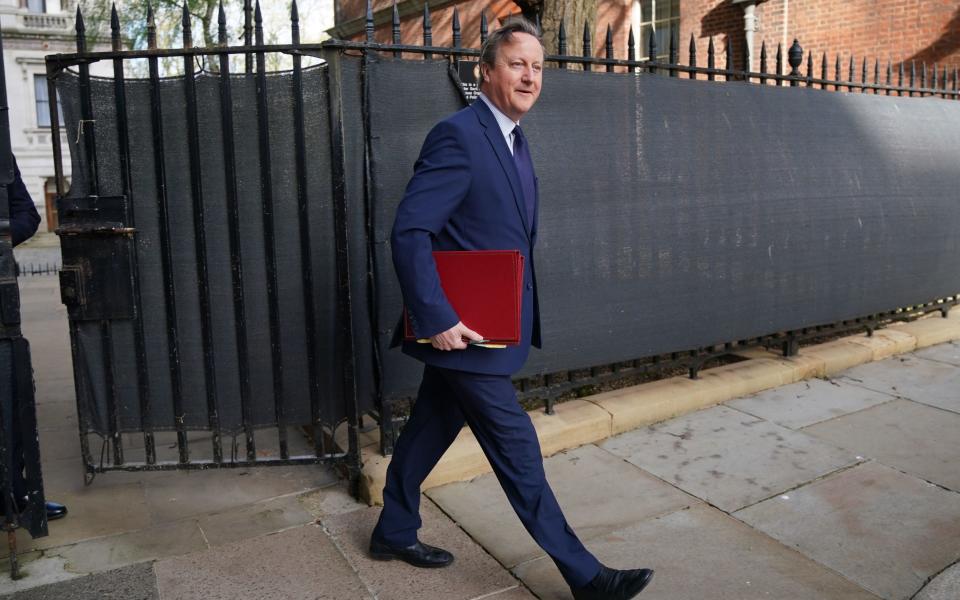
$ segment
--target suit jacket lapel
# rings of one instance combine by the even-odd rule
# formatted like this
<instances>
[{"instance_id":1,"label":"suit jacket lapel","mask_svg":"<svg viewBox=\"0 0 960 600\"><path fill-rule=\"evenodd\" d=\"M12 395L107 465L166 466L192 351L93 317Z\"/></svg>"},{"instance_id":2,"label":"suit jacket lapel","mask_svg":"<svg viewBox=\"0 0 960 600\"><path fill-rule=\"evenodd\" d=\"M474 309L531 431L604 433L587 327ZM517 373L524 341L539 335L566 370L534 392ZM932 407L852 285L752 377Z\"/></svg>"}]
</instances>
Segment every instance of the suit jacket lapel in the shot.
<instances>
[{"instance_id":1,"label":"suit jacket lapel","mask_svg":"<svg viewBox=\"0 0 960 600\"><path fill-rule=\"evenodd\" d=\"M523 224L524 231L529 241L531 234L531 226L527 218L522 188L512 154L507 147L505 139L495 117L482 99L477 98L472 105L485 129L484 132L487 139L494 151L506 175L513 194L518 214Z\"/></svg>"}]
</instances>

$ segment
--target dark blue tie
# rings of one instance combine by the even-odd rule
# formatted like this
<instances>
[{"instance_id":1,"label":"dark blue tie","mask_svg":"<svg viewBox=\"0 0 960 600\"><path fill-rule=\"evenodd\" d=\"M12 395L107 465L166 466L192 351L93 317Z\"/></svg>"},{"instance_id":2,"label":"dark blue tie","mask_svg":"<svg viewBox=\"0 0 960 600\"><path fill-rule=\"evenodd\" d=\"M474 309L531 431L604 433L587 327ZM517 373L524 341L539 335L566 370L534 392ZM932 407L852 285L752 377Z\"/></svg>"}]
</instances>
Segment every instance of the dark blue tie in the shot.
<instances>
[{"instance_id":1,"label":"dark blue tie","mask_svg":"<svg viewBox=\"0 0 960 600\"><path fill-rule=\"evenodd\" d=\"M513 157L520 180L523 192L525 202L527 222L532 229L533 223L534 209L536 198L536 193L534 173L532 162L527 143L524 137L520 126L516 126L513 130L514 137L513 144Z\"/></svg>"}]
</instances>

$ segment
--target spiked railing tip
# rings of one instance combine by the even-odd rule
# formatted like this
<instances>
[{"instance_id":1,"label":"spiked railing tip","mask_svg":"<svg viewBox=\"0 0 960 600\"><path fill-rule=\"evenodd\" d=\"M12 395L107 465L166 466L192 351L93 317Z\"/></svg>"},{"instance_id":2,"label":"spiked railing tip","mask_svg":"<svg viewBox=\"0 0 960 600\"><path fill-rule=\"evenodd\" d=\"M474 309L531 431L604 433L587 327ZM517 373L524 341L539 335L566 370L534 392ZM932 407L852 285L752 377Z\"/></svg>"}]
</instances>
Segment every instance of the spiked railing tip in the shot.
<instances>
[{"instance_id":1,"label":"spiked railing tip","mask_svg":"<svg viewBox=\"0 0 960 600\"><path fill-rule=\"evenodd\" d=\"M296 0L292 0L291 5L291 21L298 24L299 19L298 8Z\"/></svg>"},{"instance_id":2,"label":"spiked railing tip","mask_svg":"<svg viewBox=\"0 0 960 600\"><path fill-rule=\"evenodd\" d=\"M459 14L459 9L455 6L453 11L452 22L452 30L453 46L457 48L461 47L461 28Z\"/></svg>"},{"instance_id":3,"label":"spiked railing tip","mask_svg":"<svg viewBox=\"0 0 960 600\"><path fill-rule=\"evenodd\" d=\"M372 42L374 39L375 28L372 2L371 0L367 0L366 4L365 21L365 37L367 42Z\"/></svg>"},{"instance_id":4,"label":"spiked railing tip","mask_svg":"<svg viewBox=\"0 0 960 600\"><path fill-rule=\"evenodd\" d=\"M114 34L119 34L120 25L119 20L118 14L115 2L111 5L111 29Z\"/></svg>"},{"instance_id":5,"label":"spiked railing tip","mask_svg":"<svg viewBox=\"0 0 960 600\"><path fill-rule=\"evenodd\" d=\"M75 16L75 30L79 33L85 32L85 27L83 18L81 10L79 4L77 5Z\"/></svg>"}]
</instances>

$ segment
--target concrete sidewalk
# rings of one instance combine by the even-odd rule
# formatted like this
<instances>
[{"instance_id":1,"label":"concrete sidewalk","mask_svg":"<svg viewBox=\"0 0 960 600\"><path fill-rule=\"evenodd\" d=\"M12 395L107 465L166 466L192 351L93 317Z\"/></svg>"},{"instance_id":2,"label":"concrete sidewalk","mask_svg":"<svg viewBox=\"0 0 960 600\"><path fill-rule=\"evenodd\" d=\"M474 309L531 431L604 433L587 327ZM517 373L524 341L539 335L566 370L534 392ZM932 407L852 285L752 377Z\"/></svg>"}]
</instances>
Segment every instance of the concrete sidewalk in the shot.
<instances>
[{"instance_id":1,"label":"concrete sidewalk","mask_svg":"<svg viewBox=\"0 0 960 600\"><path fill-rule=\"evenodd\" d=\"M852 368L829 379L812 379L735 400L551 456L545 462L548 475L574 529L603 562L616 567L649 566L658 573L643 599L866 598L956 600L960 593L960 343L948 343ZM83 486L66 321L55 277L21 278L24 331L32 345L47 496L69 505L69 517L51 523L49 538L19 537L26 577L15 582L0 574L0 593L26 599L45 598L331 598L465 599L570 598L557 571L522 529L492 474L427 490L423 498L423 540L453 549L458 559L450 569L418 571L401 563L375 563L364 556L367 537L380 510L349 499L335 475L318 466L179 473L108 473Z\"/></svg>"}]
</instances>

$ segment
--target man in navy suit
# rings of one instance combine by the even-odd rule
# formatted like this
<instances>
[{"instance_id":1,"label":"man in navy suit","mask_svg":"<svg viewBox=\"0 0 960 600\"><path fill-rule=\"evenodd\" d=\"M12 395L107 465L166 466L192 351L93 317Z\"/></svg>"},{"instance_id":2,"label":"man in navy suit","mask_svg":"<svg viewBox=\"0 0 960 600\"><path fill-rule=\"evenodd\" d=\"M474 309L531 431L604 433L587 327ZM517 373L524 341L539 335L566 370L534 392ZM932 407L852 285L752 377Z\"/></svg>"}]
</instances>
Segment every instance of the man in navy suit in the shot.
<instances>
[{"instance_id":1,"label":"man in navy suit","mask_svg":"<svg viewBox=\"0 0 960 600\"><path fill-rule=\"evenodd\" d=\"M33 236L42 220L22 179L15 157L11 157L14 170L14 180L7 186L9 223L12 246L16 246ZM26 494L26 484L23 477L23 460L17 419L18 411L12 406L3 406L4 422L7 428L6 435L10 443L9 454L11 477L14 496L18 504L22 504ZM47 501L46 510L48 520L60 519L67 514L67 507L57 502ZM0 514L4 510L0 505ZM15 400L11 396L8 400Z\"/></svg>"},{"instance_id":2,"label":"man in navy suit","mask_svg":"<svg viewBox=\"0 0 960 600\"><path fill-rule=\"evenodd\" d=\"M410 417L397 441L384 488L384 507L371 539L370 555L381 560L399 559L420 567L444 567L453 561L452 553L418 542L420 485L465 424L469 425L487 457L510 502L528 532L556 564L576 598L632 598L651 580L650 569L619 571L602 566L582 544L567 523L544 475L540 446L531 421L517 401L510 376L522 368L532 344L540 348L540 328L533 249L537 235L537 183L526 140L518 120L532 108L540 93L544 53L537 29L525 20L514 20L489 36L481 51L481 96L476 102L437 124L428 134L397 212L391 239L394 264L415 337L430 339L431 344L404 343L403 352L425 363L422 382ZM484 336L464 325L442 291L432 250L492 250L519 250L525 258L520 344L500 350L470 345Z\"/></svg>"}]
</instances>

